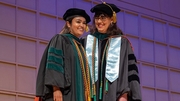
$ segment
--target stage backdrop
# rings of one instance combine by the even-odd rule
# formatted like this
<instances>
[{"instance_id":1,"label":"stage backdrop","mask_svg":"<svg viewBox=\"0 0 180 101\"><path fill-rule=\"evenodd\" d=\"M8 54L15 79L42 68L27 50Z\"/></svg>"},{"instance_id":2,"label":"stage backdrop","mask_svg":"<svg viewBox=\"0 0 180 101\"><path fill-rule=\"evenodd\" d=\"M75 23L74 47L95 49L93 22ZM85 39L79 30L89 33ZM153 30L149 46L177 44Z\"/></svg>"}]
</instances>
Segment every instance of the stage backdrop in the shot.
<instances>
[{"instance_id":1,"label":"stage backdrop","mask_svg":"<svg viewBox=\"0 0 180 101\"><path fill-rule=\"evenodd\" d=\"M73 7L83 8L93 17L89 9L96 4L102 2L99 0L0 0L0 101L33 101L35 90L36 78L40 60L43 52L47 44L51 37L59 32L63 26L64 22L62 19L63 14L68 8ZM105 2L114 3L123 11L117 14L118 25L122 29L124 33L130 40L133 46L135 54L137 57L139 70L140 74L141 86L143 101L180 101L180 10L180 0L104 0Z\"/></svg>"}]
</instances>

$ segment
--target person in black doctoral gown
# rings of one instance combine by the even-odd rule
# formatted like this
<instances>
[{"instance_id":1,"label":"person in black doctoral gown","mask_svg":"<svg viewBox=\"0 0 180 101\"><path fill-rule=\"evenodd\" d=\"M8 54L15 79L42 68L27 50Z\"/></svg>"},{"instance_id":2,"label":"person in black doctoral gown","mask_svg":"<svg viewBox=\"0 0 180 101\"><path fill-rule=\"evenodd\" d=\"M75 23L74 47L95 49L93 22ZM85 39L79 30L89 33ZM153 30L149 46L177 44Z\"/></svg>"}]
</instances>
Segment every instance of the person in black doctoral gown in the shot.
<instances>
[{"instance_id":1,"label":"person in black doctoral gown","mask_svg":"<svg viewBox=\"0 0 180 101\"><path fill-rule=\"evenodd\" d=\"M45 50L41 60L37 78L36 87L36 94L35 101L89 101L90 97L90 76L87 59L84 49L80 43L80 41L79 37L83 34L87 27L87 23L91 22L90 21L90 17L89 16L84 10L76 8L71 8L67 10L63 16L63 18L66 22L64 27L60 33L61 34L56 34L50 41Z\"/></svg>"},{"instance_id":2,"label":"person in black doctoral gown","mask_svg":"<svg viewBox=\"0 0 180 101\"><path fill-rule=\"evenodd\" d=\"M91 10L92 13L95 13L94 16L92 28L89 35L88 35L81 40L82 43L85 48L89 64L92 83L92 89L91 89L93 93L92 100L95 101L141 101L141 96L140 83L137 65L136 64L136 58L132 49L131 43L129 41L123 34L121 30L118 28L116 19L116 15L120 10L116 5L108 3L103 2L103 3L95 5Z\"/></svg>"}]
</instances>

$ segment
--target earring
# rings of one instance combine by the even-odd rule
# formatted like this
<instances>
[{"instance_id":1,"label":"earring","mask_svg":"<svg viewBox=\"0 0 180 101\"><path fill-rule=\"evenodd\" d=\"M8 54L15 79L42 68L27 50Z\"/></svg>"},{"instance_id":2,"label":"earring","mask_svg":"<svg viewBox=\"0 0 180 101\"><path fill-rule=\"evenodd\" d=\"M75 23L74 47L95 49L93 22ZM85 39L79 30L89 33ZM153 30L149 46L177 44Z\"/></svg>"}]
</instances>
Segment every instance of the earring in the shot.
<instances>
[{"instance_id":1,"label":"earring","mask_svg":"<svg viewBox=\"0 0 180 101\"><path fill-rule=\"evenodd\" d=\"M110 25L113 25L113 21L111 21Z\"/></svg>"}]
</instances>

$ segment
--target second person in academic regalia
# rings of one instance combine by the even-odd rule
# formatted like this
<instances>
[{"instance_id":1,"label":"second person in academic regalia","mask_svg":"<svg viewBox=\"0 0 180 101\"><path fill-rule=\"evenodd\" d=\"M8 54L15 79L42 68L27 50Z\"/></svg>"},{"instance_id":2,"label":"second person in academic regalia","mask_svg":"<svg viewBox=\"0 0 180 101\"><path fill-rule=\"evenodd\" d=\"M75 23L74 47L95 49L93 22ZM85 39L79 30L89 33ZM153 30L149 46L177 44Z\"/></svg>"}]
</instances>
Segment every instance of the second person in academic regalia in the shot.
<instances>
[{"instance_id":1,"label":"second person in academic regalia","mask_svg":"<svg viewBox=\"0 0 180 101\"><path fill-rule=\"evenodd\" d=\"M82 44L84 45L88 59L90 70L92 81L92 97L93 101L141 101L140 82L138 73L138 69L136 63L136 58L132 49L131 44L127 38L123 35L122 31L118 28L116 20L116 15L120 10L116 5L103 2L102 4L99 4L95 6L91 9L91 12L94 13L93 24L91 31L91 33L84 38L82 38Z\"/></svg>"}]
</instances>

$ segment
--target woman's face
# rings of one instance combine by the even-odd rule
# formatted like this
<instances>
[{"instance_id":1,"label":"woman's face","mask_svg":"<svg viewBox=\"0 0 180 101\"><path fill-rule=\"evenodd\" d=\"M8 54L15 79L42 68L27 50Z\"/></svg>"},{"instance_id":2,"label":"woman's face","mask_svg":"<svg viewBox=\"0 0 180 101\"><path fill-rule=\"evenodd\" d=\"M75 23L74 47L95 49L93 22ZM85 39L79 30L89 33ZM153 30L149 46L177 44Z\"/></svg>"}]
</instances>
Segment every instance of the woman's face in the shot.
<instances>
[{"instance_id":1,"label":"woman's face","mask_svg":"<svg viewBox=\"0 0 180 101\"><path fill-rule=\"evenodd\" d=\"M71 24L68 20L67 23L67 25L70 29L70 33L77 37L78 37L82 36L85 30L87 25L86 21L84 17L75 17L73 18Z\"/></svg>"},{"instance_id":2,"label":"woman's face","mask_svg":"<svg viewBox=\"0 0 180 101\"><path fill-rule=\"evenodd\" d=\"M98 32L102 33L106 33L108 28L110 25L112 21L112 19L106 15L104 14L100 14L99 16L95 16L94 18L95 22L95 25L98 31Z\"/></svg>"}]
</instances>

